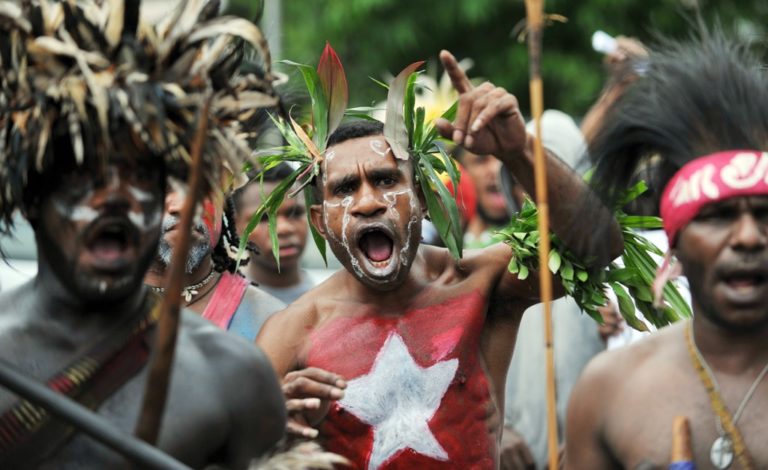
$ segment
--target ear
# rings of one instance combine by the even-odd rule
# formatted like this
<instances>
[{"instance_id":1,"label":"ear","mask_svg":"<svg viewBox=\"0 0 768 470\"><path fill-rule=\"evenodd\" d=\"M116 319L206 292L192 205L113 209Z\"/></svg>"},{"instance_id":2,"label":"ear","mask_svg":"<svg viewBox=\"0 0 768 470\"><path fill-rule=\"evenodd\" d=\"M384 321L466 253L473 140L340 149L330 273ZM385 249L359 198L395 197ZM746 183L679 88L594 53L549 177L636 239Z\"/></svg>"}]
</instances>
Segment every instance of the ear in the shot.
<instances>
[{"instance_id":1,"label":"ear","mask_svg":"<svg viewBox=\"0 0 768 470\"><path fill-rule=\"evenodd\" d=\"M310 213L310 218L312 225L315 229L323 238L327 240L324 220L323 215L323 204L314 204L309 207Z\"/></svg>"},{"instance_id":2,"label":"ear","mask_svg":"<svg viewBox=\"0 0 768 470\"><path fill-rule=\"evenodd\" d=\"M419 201L420 209L421 207L421 214L422 218L426 218L428 214L428 210L425 197L423 191L421 184L417 181L414 181L414 188Z\"/></svg>"}]
</instances>

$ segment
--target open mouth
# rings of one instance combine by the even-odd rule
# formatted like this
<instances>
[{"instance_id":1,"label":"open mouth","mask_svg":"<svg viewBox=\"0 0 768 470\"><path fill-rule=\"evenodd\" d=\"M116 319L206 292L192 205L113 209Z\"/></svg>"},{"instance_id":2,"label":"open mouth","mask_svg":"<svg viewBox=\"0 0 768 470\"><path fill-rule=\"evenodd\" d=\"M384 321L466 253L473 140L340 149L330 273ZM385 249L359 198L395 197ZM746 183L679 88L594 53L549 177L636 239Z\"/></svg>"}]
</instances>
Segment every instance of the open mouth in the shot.
<instances>
[{"instance_id":1,"label":"open mouth","mask_svg":"<svg viewBox=\"0 0 768 470\"><path fill-rule=\"evenodd\" d=\"M505 207L506 201L500 187L494 184L493 185L487 186L485 190L489 201L494 207Z\"/></svg>"},{"instance_id":2,"label":"open mouth","mask_svg":"<svg viewBox=\"0 0 768 470\"><path fill-rule=\"evenodd\" d=\"M761 272L739 272L724 276L723 281L731 288L738 291L752 289L763 285L766 281L766 275Z\"/></svg>"},{"instance_id":3,"label":"open mouth","mask_svg":"<svg viewBox=\"0 0 768 470\"><path fill-rule=\"evenodd\" d=\"M392 257L394 250L394 244L392 238L382 230L378 229L373 229L365 232L360 238L359 245L362 252L374 268L383 268L388 265Z\"/></svg>"},{"instance_id":4,"label":"open mouth","mask_svg":"<svg viewBox=\"0 0 768 470\"><path fill-rule=\"evenodd\" d=\"M111 265L122 260L128 253L133 244L135 236L135 230L127 222L114 220L98 223L89 231L86 246L89 252L98 265Z\"/></svg>"}]
</instances>

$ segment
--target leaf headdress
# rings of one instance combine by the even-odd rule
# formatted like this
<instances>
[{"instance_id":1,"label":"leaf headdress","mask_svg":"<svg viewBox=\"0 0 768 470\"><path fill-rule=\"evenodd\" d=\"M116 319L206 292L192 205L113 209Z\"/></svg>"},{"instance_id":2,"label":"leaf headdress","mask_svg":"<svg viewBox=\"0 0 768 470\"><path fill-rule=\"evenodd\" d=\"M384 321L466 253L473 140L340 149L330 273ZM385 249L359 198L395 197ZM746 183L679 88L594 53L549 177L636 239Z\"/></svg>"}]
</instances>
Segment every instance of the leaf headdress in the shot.
<instances>
[{"instance_id":1,"label":"leaf headdress","mask_svg":"<svg viewBox=\"0 0 768 470\"><path fill-rule=\"evenodd\" d=\"M279 261L276 231L276 213L285 197L292 197L319 175L329 137L342 121L344 115L373 119L369 114L371 108L355 108L347 110L348 96L347 80L340 59L327 43L316 69L308 65L288 62L299 69L307 87L312 106L312 120L307 131L289 116L287 122L279 116L273 119L287 145L263 152L259 157L263 172L284 162L290 162L297 168L268 195L252 217L241 240L240 255L244 251L248 235L266 213L268 219L274 257ZM412 159L417 178L425 196L429 215L445 245L456 259L460 258L462 251L462 231L456 201L438 174L447 173L454 188L458 187L459 172L454 162L437 142L439 133L432 123L425 121L425 109L415 105L415 89L418 70L424 62L417 62L410 65L398 74L389 86L384 127L384 136L396 158L403 160ZM325 259L325 241L310 224L314 241ZM450 119L455 116L456 103L441 116ZM311 191L303 191L307 207L313 203Z\"/></svg>"},{"instance_id":2,"label":"leaf headdress","mask_svg":"<svg viewBox=\"0 0 768 470\"><path fill-rule=\"evenodd\" d=\"M139 1L124 0L80 1L40 1L0 2L0 232L12 230L12 214L23 202L30 174L50 172L57 157L51 146L55 135L67 136L77 165L95 159L103 165L123 142L113 138L118 127L153 157L162 158L170 176L182 177L189 167L191 143L202 112L207 109L207 136L202 152L204 191L219 189L228 175L238 175L251 153L242 124L254 117L259 109L275 106L278 101L272 87L269 52L259 28L246 20L234 17L217 17L218 1L184 0L175 12L155 26L139 20ZM243 72L244 44L254 49L250 72Z\"/></svg>"}]
</instances>

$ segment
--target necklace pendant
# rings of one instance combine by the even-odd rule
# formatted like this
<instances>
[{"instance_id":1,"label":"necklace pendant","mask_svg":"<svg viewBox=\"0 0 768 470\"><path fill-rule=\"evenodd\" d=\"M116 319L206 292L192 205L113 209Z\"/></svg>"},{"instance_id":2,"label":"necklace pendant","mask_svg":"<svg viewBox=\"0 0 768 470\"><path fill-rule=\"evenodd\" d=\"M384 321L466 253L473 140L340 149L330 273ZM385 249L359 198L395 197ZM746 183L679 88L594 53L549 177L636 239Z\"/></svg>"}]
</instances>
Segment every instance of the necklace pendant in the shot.
<instances>
[{"instance_id":1,"label":"necklace pendant","mask_svg":"<svg viewBox=\"0 0 768 470\"><path fill-rule=\"evenodd\" d=\"M710 451L710 458L711 462L717 469L724 470L730 467L734 459L733 446L730 438L726 435L722 435L715 440Z\"/></svg>"},{"instance_id":2,"label":"necklace pendant","mask_svg":"<svg viewBox=\"0 0 768 470\"><path fill-rule=\"evenodd\" d=\"M194 289L185 289L182 294L186 302L190 302L194 296L198 294L198 291Z\"/></svg>"}]
</instances>

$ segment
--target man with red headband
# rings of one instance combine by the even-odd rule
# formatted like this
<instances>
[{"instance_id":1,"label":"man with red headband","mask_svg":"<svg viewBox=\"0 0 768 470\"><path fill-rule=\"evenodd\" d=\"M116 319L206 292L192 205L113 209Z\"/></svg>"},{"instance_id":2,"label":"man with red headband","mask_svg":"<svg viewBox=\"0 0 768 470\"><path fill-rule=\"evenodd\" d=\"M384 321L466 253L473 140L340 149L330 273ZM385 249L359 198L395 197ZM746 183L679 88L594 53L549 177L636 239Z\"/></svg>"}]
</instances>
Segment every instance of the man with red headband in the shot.
<instances>
[{"instance_id":1,"label":"man with red headband","mask_svg":"<svg viewBox=\"0 0 768 470\"><path fill-rule=\"evenodd\" d=\"M721 33L703 32L701 38L685 43L669 43L650 56L651 65L647 75L631 86L623 97L612 107L590 150L599 165L593 178L602 193L614 200L640 167L647 173L643 179L658 183L659 205L671 249L657 276L658 291L676 272L683 271L690 282L694 319L665 329L634 345L598 356L589 366L571 396L566 437L566 469L666 468L670 461L673 421L680 414L691 420L693 457L698 468L768 469L768 448L764 442L768 427L768 381L763 379L768 371L768 152L768 82L760 60L743 45L726 40ZM657 163L647 164L652 157Z\"/></svg>"},{"instance_id":2,"label":"man with red headband","mask_svg":"<svg viewBox=\"0 0 768 470\"><path fill-rule=\"evenodd\" d=\"M251 284L248 280L237 272L235 260L228 252L239 245L239 239L235 231L234 215L228 201L225 212L219 208L225 205L216 203L211 197L203 201L202 215L193 224L189 251L185 268L185 280L182 295L185 306L223 329L231 331L252 342L265 320L273 313L283 308L285 304L273 296ZM161 294L164 290L166 270L171 261L173 250L179 235L177 228L180 220L180 212L185 199L179 192L169 191L165 200L165 212L158 252L145 277L145 283Z\"/></svg>"}]
</instances>

